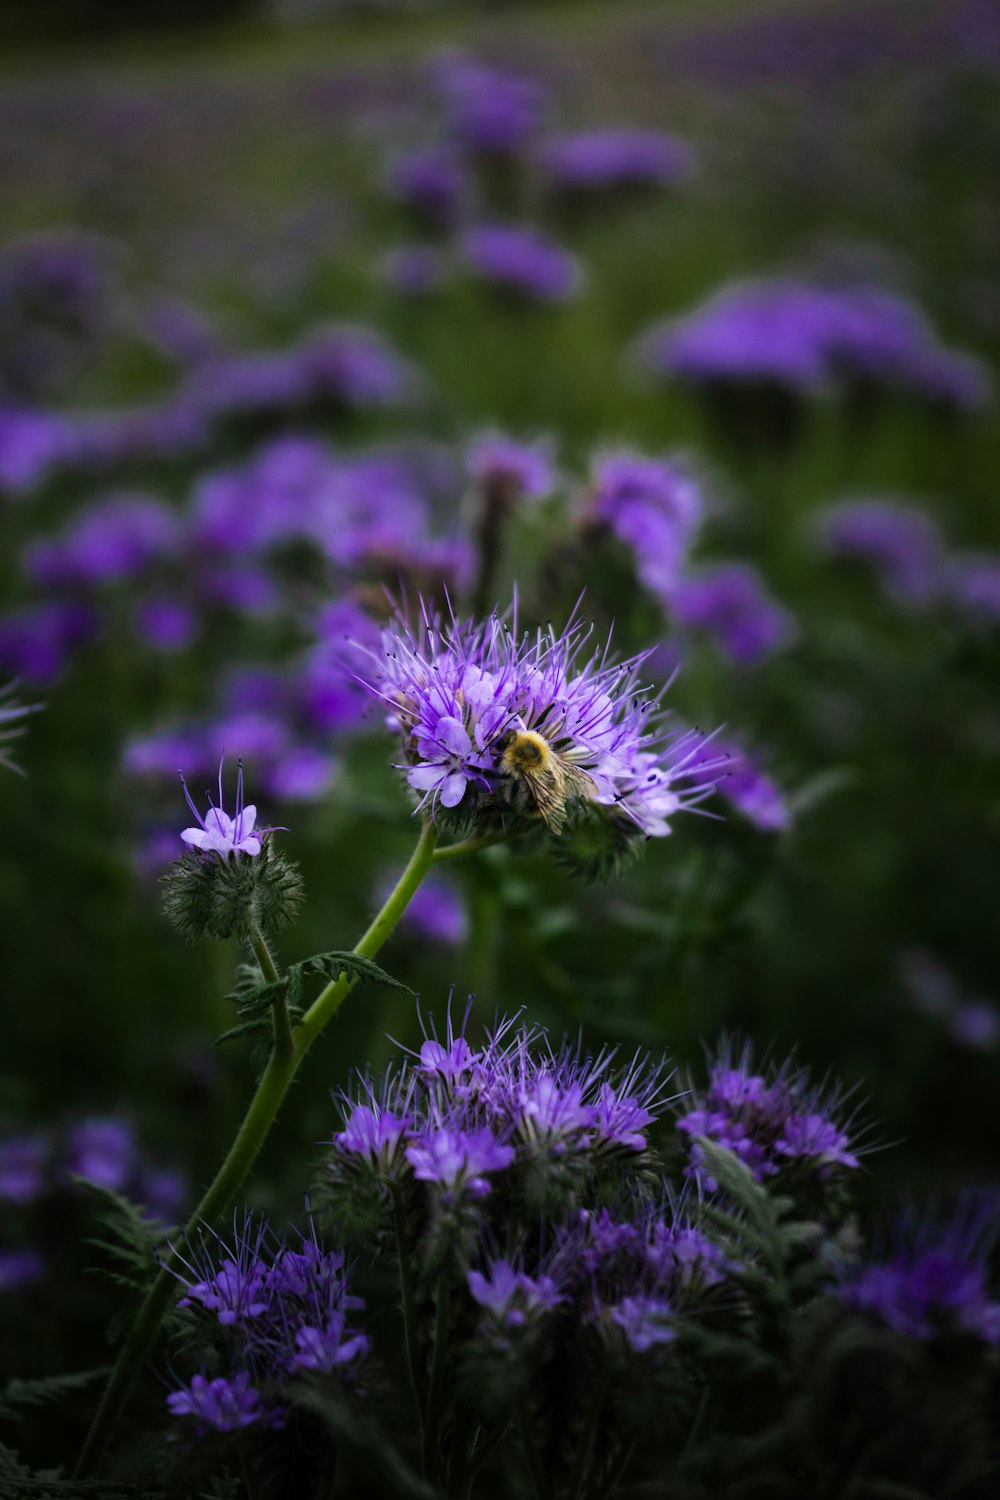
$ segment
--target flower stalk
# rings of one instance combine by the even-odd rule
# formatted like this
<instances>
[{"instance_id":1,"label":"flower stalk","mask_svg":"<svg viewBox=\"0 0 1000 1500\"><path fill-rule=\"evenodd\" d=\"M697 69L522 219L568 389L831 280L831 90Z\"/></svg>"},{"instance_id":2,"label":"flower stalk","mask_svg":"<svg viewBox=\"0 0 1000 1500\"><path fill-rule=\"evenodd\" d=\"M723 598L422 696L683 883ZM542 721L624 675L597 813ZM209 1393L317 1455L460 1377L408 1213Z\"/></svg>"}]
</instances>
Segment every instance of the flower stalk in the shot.
<instances>
[{"instance_id":1,"label":"flower stalk","mask_svg":"<svg viewBox=\"0 0 1000 1500\"><path fill-rule=\"evenodd\" d=\"M271 1054L239 1130L217 1174L191 1216L182 1240L198 1225L215 1223L232 1201L248 1175L306 1053L354 987L357 979L344 975L326 986L293 1030L283 995L274 1010L275 1034ZM149 1289L122 1346L78 1462L75 1477L88 1476L99 1464L132 1386L155 1341L161 1322L176 1291L177 1252L171 1249ZM374 958L393 931L433 863L438 834L431 817L425 817L415 850L389 897L353 950L356 955ZM251 943L264 977L270 982L281 979L262 933L255 927L251 932Z\"/></svg>"}]
</instances>

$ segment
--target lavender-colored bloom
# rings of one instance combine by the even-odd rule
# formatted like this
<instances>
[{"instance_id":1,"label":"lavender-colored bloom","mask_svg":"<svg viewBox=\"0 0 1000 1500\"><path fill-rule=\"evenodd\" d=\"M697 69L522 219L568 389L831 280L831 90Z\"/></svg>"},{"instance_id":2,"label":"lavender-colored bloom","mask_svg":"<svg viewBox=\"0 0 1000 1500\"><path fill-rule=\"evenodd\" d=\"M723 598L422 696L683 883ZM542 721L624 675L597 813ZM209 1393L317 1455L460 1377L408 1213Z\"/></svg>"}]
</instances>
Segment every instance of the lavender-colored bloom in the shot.
<instances>
[{"instance_id":1,"label":"lavender-colored bloom","mask_svg":"<svg viewBox=\"0 0 1000 1500\"><path fill-rule=\"evenodd\" d=\"M836 556L858 559L871 565L885 591L899 603L907 605L923 605L934 599L941 589L944 569L944 554L940 533L930 517L913 507L887 500L862 500L835 505L826 511L821 524L821 535L826 549Z\"/></svg>"},{"instance_id":2,"label":"lavender-colored bloom","mask_svg":"<svg viewBox=\"0 0 1000 1500\"><path fill-rule=\"evenodd\" d=\"M383 1171L389 1170L399 1163L405 1141L412 1122L406 1115L398 1115L392 1111L380 1109L373 1098L371 1104L359 1104L352 1108L346 1120L344 1130L334 1137L335 1143L341 1153L348 1153Z\"/></svg>"},{"instance_id":3,"label":"lavender-colored bloom","mask_svg":"<svg viewBox=\"0 0 1000 1500\"><path fill-rule=\"evenodd\" d=\"M443 1126L431 1125L412 1138L405 1153L417 1179L434 1183L451 1191L463 1191L473 1198L484 1198L491 1190L485 1174L503 1170L512 1163L515 1153L513 1147L498 1142L487 1127L466 1131Z\"/></svg>"},{"instance_id":4,"label":"lavender-colored bloom","mask_svg":"<svg viewBox=\"0 0 1000 1500\"><path fill-rule=\"evenodd\" d=\"M447 275L447 262L441 252L434 246L417 243L396 246L381 257L378 264L381 280L399 295L407 297L421 297L437 291L442 285Z\"/></svg>"},{"instance_id":5,"label":"lavender-colored bloom","mask_svg":"<svg viewBox=\"0 0 1000 1500\"><path fill-rule=\"evenodd\" d=\"M0 1198L19 1204L27 1204L38 1198L45 1191L51 1152L49 1142L42 1136L13 1136L0 1141Z\"/></svg>"},{"instance_id":6,"label":"lavender-colored bloom","mask_svg":"<svg viewBox=\"0 0 1000 1500\"><path fill-rule=\"evenodd\" d=\"M953 1038L961 1045L977 1051L994 1051L1000 1044L1000 1010L995 1003L984 998L972 998L959 1005L951 1016L950 1027Z\"/></svg>"},{"instance_id":7,"label":"lavender-colored bloom","mask_svg":"<svg viewBox=\"0 0 1000 1500\"><path fill-rule=\"evenodd\" d=\"M657 598L665 599L676 584L688 550L702 516L703 502L697 483L678 464L628 452L607 454L595 462L592 475L593 504L597 519L611 528L615 535L632 550L639 579Z\"/></svg>"},{"instance_id":8,"label":"lavender-colored bloom","mask_svg":"<svg viewBox=\"0 0 1000 1500\"><path fill-rule=\"evenodd\" d=\"M622 128L608 128L552 136L542 143L538 155L542 170L550 186L562 193L599 193L622 189L672 186L688 179L694 166L694 155L689 145L675 136L659 131Z\"/></svg>"},{"instance_id":9,"label":"lavender-colored bloom","mask_svg":"<svg viewBox=\"0 0 1000 1500\"><path fill-rule=\"evenodd\" d=\"M465 149L490 155L514 153L523 148L537 131L545 107L545 97L540 85L528 77L458 54L439 59L435 68L435 82L444 103L451 132Z\"/></svg>"},{"instance_id":10,"label":"lavender-colored bloom","mask_svg":"<svg viewBox=\"0 0 1000 1500\"><path fill-rule=\"evenodd\" d=\"M71 600L50 600L0 616L0 667L33 683L51 683L63 674L75 649L90 641L100 630L100 616L87 604Z\"/></svg>"},{"instance_id":11,"label":"lavender-colored bloom","mask_svg":"<svg viewBox=\"0 0 1000 1500\"><path fill-rule=\"evenodd\" d=\"M202 310L181 298L171 297L159 297L143 310L142 322L144 332L157 349L169 359L183 366L195 365L218 356L221 351L221 341L218 333Z\"/></svg>"},{"instance_id":12,"label":"lavender-colored bloom","mask_svg":"<svg viewBox=\"0 0 1000 1500\"><path fill-rule=\"evenodd\" d=\"M545 1273L533 1277L514 1267L509 1260L498 1258L487 1264L485 1271L471 1270L467 1273L467 1284L473 1300L488 1313L495 1324L507 1330L523 1327L533 1316L552 1310L564 1301L555 1281Z\"/></svg>"},{"instance_id":13,"label":"lavender-colored bloom","mask_svg":"<svg viewBox=\"0 0 1000 1500\"><path fill-rule=\"evenodd\" d=\"M890 1258L844 1273L837 1293L845 1304L912 1338L927 1340L958 1334L970 1336L990 1345L1000 1344L1000 1303L989 1296L987 1257L996 1227L996 1206L971 1200L961 1205L951 1221L936 1223L931 1215L924 1223L903 1222L898 1232L898 1246Z\"/></svg>"},{"instance_id":14,"label":"lavender-colored bloom","mask_svg":"<svg viewBox=\"0 0 1000 1500\"><path fill-rule=\"evenodd\" d=\"M539 500L550 494L555 487L556 478L550 442L544 440L533 444L521 443L502 434L489 432L472 439L467 452L466 465L472 480L487 493L515 502Z\"/></svg>"},{"instance_id":15,"label":"lavender-colored bloom","mask_svg":"<svg viewBox=\"0 0 1000 1500\"><path fill-rule=\"evenodd\" d=\"M716 564L683 578L670 592L669 609L675 622L681 626L703 630L710 635L720 650L740 667L753 667L788 644L794 633L793 621L787 610L770 596L755 568L745 563L734 562Z\"/></svg>"},{"instance_id":16,"label":"lavender-colored bloom","mask_svg":"<svg viewBox=\"0 0 1000 1500\"><path fill-rule=\"evenodd\" d=\"M34 490L60 465L70 446L70 437L65 419L56 414L15 407L2 406L0 410L0 491L17 496Z\"/></svg>"},{"instance_id":17,"label":"lavender-colored bloom","mask_svg":"<svg viewBox=\"0 0 1000 1500\"><path fill-rule=\"evenodd\" d=\"M30 1249L12 1250L0 1249L0 1294L10 1291L18 1291L39 1281L44 1277L46 1269L45 1261L38 1252Z\"/></svg>"},{"instance_id":18,"label":"lavender-colored bloom","mask_svg":"<svg viewBox=\"0 0 1000 1500\"><path fill-rule=\"evenodd\" d=\"M296 1351L291 1359L297 1368L328 1373L351 1363L368 1352L371 1343L366 1335L352 1334L346 1337L346 1314L341 1310L333 1313L321 1327L307 1325L299 1329L295 1334Z\"/></svg>"},{"instance_id":19,"label":"lavender-colored bloom","mask_svg":"<svg viewBox=\"0 0 1000 1500\"><path fill-rule=\"evenodd\" d=\"M120 1192L125 1190L131 1180L137 1160L137 1148L133 1128L127 1120L114 1117L84 1119L71 1129L68 1143L67 1170L104 1188Z\"/></svg>"},{"instance_id":20,"label":"lavender-colored bloom","mask_svg":"<svg viewBox=\"0 0 1000 1500\"><path fill-rule=\"evenodd\" d=\"M985 367L969 357L944 349L919 311L902 297L872 286L827 286L803 280L775 278L726 286L693 313L648 331L636 348L642 362L654 372L697 384L767 383L810 396L852 381L897 387L935 403L965 407L979 407L990 399L991 386Z\"/></svg>"},{"instance_id":21,"label":"lavender-colored bloom","mask_svg":"<svg viewBox=\"0 0 1000 1500\"><path fill-rule=\"evenodd\" d=\"M387 186L391 196L403 205L436 225L449 225L457 218L470 194L471 186L467 171L459 154L451 147L439 144L414 147L396 157L390 166L387 176Z\"/></svg>"},{"instance_id":22,"label":"lavender-colored bloom","mask_svg":"<svg viewBox=\"0 0 1000 1500\"><path fill-rule=\"evenodd\" d=\"M431 877L424 882L411 901L403 920L408 928L433 942L453 946L462 945L468 934L468 917L464 903L456 888L444 879ZM387 896L391 887L382 887Z\"/></svg>"},{"instance_id":23,"label":"lavender-colored bloom","mask_svg":"<svg viewBox=\"0 0 1000 1500\"><path fill-rule=\"evenodd\" d=\"M207 855L216 854L225 861L231 855L242 854L253 857L260 855L263 835L272 830L262 829L255 832L256 805L243 805L243 768L241 759L238 766L235 816L231 817L223 810L222 761L219 766L218 806L213 804L203 820L190 795L182 775L181 782L188 805L200 826L184 829L179 837L190 847Z\"/></svg>"},{"instance_id":24,"label":"lavender-colored bloom","mask_svg":"<svg viewBox=\"0 0 1000 1500\"><path fill-rule=\"evenodd\" d=\"M199 633L200 623L197 611L182 600L163 596L144 599L138 603L133 617L137 633L154 649L166 652L184 651L191 645Z\"/></svg>"},{"instance_id":25,"label":"lavender-colored bloom","mask_svg":"<svg viewBox=\"0 0 1000 1500\"><path fill-rule=\"evenodd\" d=\"M186 1290L178 1305L184 1308L197 1304L216 1315L218 1322L225 1327L262 1317L270 1308L272 1297L268 1267L264 1256L267 1234L266 1224L256 1224L246 1215L241 1230L234 1215L232 1247L216 1237L221 1259L203 1238L197 1252L194 1266L183 1261L188 1274L176 1273Z\"/></svg>"},{"instance_id":26,"label":"lavender-colored bloom","mask_svg":"<svg viewBox=\"0 0 1000 1500\"><path fill-rule=\"evenodd\" d=\"M462 237L461 251L468 268L476 277L503 292L530 301L554 302L566 300L579 290L583 279L582 269L574 256L539 231L526 226L484 223L470 228Z\"/></svg>"},{"instance_id":27,"label":"lavender-colored bloom","mask_svg":"<svg viewBox=\"0 0 1000 1500\"><path fill-rule=\"evenodd\" d=\"M545 765L547 755L555 755L562 770L554 806L538 807L552 833L560 833L570 798L614 809L649 836L669 832L666 816L706 795L703 787L693 794L681 790L691 737L665 737L658 730L655 699L641 698L638 673L643 657L616 664L600 649L582 667L578 661L588 633L578 622L558 636L554 630L520 638L495 614L482 624L453 622L447 629L426 612L415 633L401 622L383 634L382 652L373 656L374 672L367 685L389 707L389 724L403 733L408 783L435 809L463 808L470 816L532 814L524 802L525 788L503 759L511 734L527 735Z\"/></svg>"},{"instance_id":28,"label":"lavender-colored bloom","mask_svg":"<svg viewBox=\"0 0 1000 1500\"><path fill-rule=\"evenodd\" d=\"M260 1392L253 1386L249 1372L240 1371L231 1380L220 1376L210 1381L203 1375L195 1375L190 1384L168 1395L167 1404L172 1416L194 1416L204 1427L220 1432L234 1432L262 1422L271 1425L281 1425L277 1413L264 1407Z\"/></svg>"},{"instance_id":29,"label":"lavender-colored bloom","mask_svg":"<svg viewBox=\"0 0 1000 1500\"><path fill-rule=\"evenodd\" d=\"M624 1298L607 1309L608 1318L624 1335L631 1349L638 1354L674 1341L675 1333L672 1321L673 1309L665 1299L653 1296L633 1296Z\"/></svg>"},{"instance_id":30,"label":"lavender-colored bloom","mask_svg":"<svg viewBox=\"0 0 1000 1500\"><path fill-rule=\"evenodd\" d=\"M321 797L328 792L335 778L336 764L332 757L310 746L302 745L291 749L277 760L268 770L264 778L269 794L279 801L298 800L311 801Z\"/></svg>"},{"instance_id":31,"label":"lavender-colored bloom","mask_svg":"<svg viewBox=\"0 0 1000 1500\"><path fill-rule=\"evenodd\" d=\"M697 1137L707 1137L737 1154L759 1182L797 1164L822 1183L836 1171L857 1169L859 1145L849 1136L850 1122L842 1122L843 1095L811 1084L806 1071L786 1065L759 1073L753 1071L752 1052L748 1046L737 1058L726 1045L710 1066L709 1085L704 1093L696 1096L695 1105L678 1118L677 1127L685 1141L690 1157L684 1173L712 1192L716 1188L697 1144Z\"/></svg>"},{"instance_id":32,"label":"lavender-colored bloom","mask_svg":"<svg viewBox=\"0 0 1000 1500\"><path fill-rule=\"evenodd\" d=\"M763 769L758 760L733 741L714 739L704 741L692 763L692 775L696 776L698 767L703 759L708 768L707 772L718 794L762 832L784 832L791 826L792 818L791 808L781 788Z\"/></svg>"},{"instance_id":33,"label":"lavender-colored bloom","mask_svg":"<svg viewBox=\"0 0 1000 1500\"><path fill-rule=\"evenodd\" d=\"M465 1086L480 1064L481 1054L473 1051L464 1035L453 1033L449 1015L449 1028L444 1044L435 1036L427 1037L420 1048L418 1074L430 1082L443 1082L449 1091L455 1091Z\"/></svg>"},{"instance_id":34,"label":"lavender-colored bloom","mask_svg":"<svg viewBox=\"0 0 1000 1500\"><path fill-rule=\"evenodd\" d=\"M155 562L174 553L178 542L177 519L167 507L147 497L122 497L90 507L56 540L37 543L27 551L25 562L28 573L38 582L51 587L72 585L103 586L135 577Z\"/></svg>"},{"instance_id":35,"label":"lavender-colored bloom","mask_svg":"<svg viewBox=\"0 0 1000 1500\"><path fill-rule=\"evenodd\" d=\"M983 551L953 553L946 561L945 585L947 600L973 624L992 627L1000 620L1000 554Z\"/></svg>"}]
</instances>

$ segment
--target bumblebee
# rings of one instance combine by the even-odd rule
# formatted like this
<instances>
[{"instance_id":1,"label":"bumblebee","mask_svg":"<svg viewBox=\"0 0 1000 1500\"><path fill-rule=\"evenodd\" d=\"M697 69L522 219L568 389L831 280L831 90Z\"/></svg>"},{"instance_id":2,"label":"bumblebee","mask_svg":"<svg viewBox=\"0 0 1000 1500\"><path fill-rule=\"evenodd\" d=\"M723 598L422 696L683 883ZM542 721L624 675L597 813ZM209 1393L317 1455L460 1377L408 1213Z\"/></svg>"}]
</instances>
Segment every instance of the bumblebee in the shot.
<instances>
[{"instance_id":1,"label":"bumblebee","mask_svg":"<svg viewBox=\"0 0 1000 1500\"><path fill-rule=\"evenodd\" d=\"M559 834L565 823L568 802L575 799L589 799L596 796L597 788L592 778L568 757L557 752L540 733L530 730L514 730L507 733L500 742L502 772L512 780L527 805L541 818L552 833Z\"/></svg>"}]
</instances>

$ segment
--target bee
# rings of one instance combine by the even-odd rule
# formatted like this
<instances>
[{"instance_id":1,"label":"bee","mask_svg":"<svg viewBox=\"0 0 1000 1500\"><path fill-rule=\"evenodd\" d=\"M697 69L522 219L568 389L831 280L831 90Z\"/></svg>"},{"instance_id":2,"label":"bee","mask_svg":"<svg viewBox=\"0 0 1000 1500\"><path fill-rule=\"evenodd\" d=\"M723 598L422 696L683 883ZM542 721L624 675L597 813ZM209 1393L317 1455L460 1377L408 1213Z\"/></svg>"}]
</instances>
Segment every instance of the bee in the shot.
<instances>
[{"instance_id":1,"label":"bee","mask_svg":"<svg viewBox=\"0 0 1000 1500\"><path fill-rule=\"evenodd\" d=\"M526 802L543 821L552 833L559 834L565 824L567 802L574 799L588 799L596 796L597 787L592 778L567 756L556 751L542 735L533 730L511 730L500 741L502 771L516 784Z\"/></svg>"}]
</instances>

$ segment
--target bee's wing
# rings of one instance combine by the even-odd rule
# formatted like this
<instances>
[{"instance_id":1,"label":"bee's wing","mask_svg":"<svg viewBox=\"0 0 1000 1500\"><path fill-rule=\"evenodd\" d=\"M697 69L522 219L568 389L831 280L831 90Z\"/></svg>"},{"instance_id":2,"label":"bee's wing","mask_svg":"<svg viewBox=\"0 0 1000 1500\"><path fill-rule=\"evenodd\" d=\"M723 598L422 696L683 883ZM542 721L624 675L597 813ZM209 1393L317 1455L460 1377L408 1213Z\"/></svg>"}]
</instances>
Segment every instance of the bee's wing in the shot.
<instances>
[{"instance_id":1,"label":"bee's wing","mask_svg":"<svg viewBox=\"0 0 1000 1500\"><path fill-rule=\"evenodd\" d=\"M589 774L570 761L565 760L560 763L564 782L564 801L569 799L592 800L596 798L598 789L596 784Z\"/></svg>"}]
</instances>

